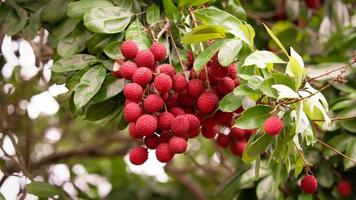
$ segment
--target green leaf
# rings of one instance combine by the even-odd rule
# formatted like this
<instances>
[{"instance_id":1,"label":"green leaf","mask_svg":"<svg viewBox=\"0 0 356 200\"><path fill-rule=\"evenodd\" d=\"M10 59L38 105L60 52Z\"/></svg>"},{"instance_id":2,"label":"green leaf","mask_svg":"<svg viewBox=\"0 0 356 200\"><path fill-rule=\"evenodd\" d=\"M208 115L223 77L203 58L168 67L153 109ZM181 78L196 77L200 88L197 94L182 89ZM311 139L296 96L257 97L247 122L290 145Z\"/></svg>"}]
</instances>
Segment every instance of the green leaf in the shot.
<instances>
[{"instance_id":1,"label":"green leaf","mask_svg":"<svg viewBox=\"0 0 356 200\"><path fill-rule=\"evenodd\" d=\"M92 33L85 31L83 32L77 29L75 30L60 41L57 47L57 52L60 56L65 57L67 57L74 54L82 52L85 48L86 42L88 40L92 37Z\"/></svg>"},{"instance_id":2,"label":"green leaf","mask_svg":"<svg viewBox=\"0 0 356 200\"><path fill-rule=\"evenodd\" d=\"M327 144L334 148L340 152L344 152L352 140L352 136L351 136L347 134L340 134L333 137L330 141L326 142L329 143ZM336 155L336 153L331 150L326 148L324 152L324 155Z\"/></svg>"},{"instance_id":3,"label":"green leaf","mask_svg":"<svg viewBox=\"0 0 356 200\"><path fill-rule=\"evenodd\" d=\"M66 87L68 88L70 92L74 91L76 87L79 83L81 78L85 72L90 68L88 67L86 67L82 69L81 70L76 72L66 83Z\"/></svg>"},{"instance_id":4,"label":"green leaf","mask_svg":"<svg viewBox=\"0 0 356 200\"><path fill-rule=\"evenodd\" d=\"M179 0L178 7L196 6L202 5L212 0Z\"/></svg>"},{"instance_id":5,"label":"green leaf","mask_svg":"<svg viewBox=\"0 0 356 200\"><path fill-rule=\"evenodd\" d=\"M49 1L48 1L43 10L41 14L41 17L42 21L49 22L49 23L53 24L61 20L61 19L65 17L68 4L71 1L69 0L51 0Z\"/></svg>"},{"instance_id":6,"label":"green leaf","mask_svg":"<svg viewBox=\"0 0 356 200\"><path fill-rule=\"evenodd\" d=\"M332 172L329 167L328 167L325 165L320 165L319 171L316 176L318 181L318 185L319 183L322 187L329 188L333 185L334 181L334 177Z\"/></svg>"},{"instance_id":7,"label":"green leaf","mask_svg":"<svg viewBox=\"0 0 356 200\"><path fill-rule=\"evenodd\" d=\"M119 49L121 42L119 41L115 41L111 43L106 46L103 50L106 55L110 58L114 60L122 59L124 58L122 54L121 55L120 47Z\"/></svg>"},{"instance_id":8,"label":"green leaf","mask_svg":"<svg viewBox=\"0 0 356 200\"><path fill-rule=\"evenodd\" d=\"M65 72L79 70L99 62L99 61L95 56L84 54L77 54L69 57L63 58L54 63L54 64L51 69L54 72L60 73Z\"/></svg>"},{"instance_id":9,"label":"green leaf","mask_svg":"<svg viewBox=\"0 0 356 200\"><path fill-rule=\"evenodd\" d=\"M132 0L112 0L115 4L116 5L119 7L120 7L126 10L132 10L133 4L136 3Z\"/></svg>"},{"instance_id":10,"label":"green leaf","mask_svg":"<svg viewBox=\"0 0 356 200\"><path fill-rule=\"evenodd\" d=\"M222 48L226 43L227 42L231 40L219 40L217 41L211 45L198 55L198 56L195 60L193 65L194 69L197 73L201 73L200 72L207 62L212 58L214 54Z\"/></svg>"},{"instance_id":11,"label":"green leaf","mask_svg":"<svg viewBox=\"0 0 356 200\"><path fill-rule=\"evenodd\" d=\"M74 103L77 110L86 105L99 90L105 78L106 70L104 66L100 65L96 65L96 66L90 68L82 77L79 84L77 86L75 90L74 97Z\"/></svg>"},{"instance_id":12,"label":"green leaf","mask_svg":"<svg viewBox=\"0 0 356 200\"><path fill-rule=\"evenodd\" d=\"M26 191L31 194L33 194L37 196L42 198L46 198L51 197L60 193L60 190L57 188L45 182L35 181L32 182L26 186Z\"/></svg>"},{"instance_id":13,"label":"green leaf","mask_svg":"<svg viewBox=\"0 0 356 200\"><path fill-rule=\"evenodd\" d=\"M207 41L212 39L216 39L225 38L225 34L228 33L228 29L227 31L225 28L218 25L214 25L209 24L205 25L201 25L197 27L193 28L194 29L190 32L184 35L180 42L183 44L192 44L204 41Z\"/></svg>"},{"instance_id":14,"label":"green leaf","mask_svg":"<svg viewBox=\"0 0 356 200\"><path fill-rule=\"evenodd\" d=\"M118 94L122 91L124 87L125 81L124 79L117 79L112 76L113 75L108 75L104 82L102 87L93 98L92 101L94 104L97 103L104 101L113 97Z\"/></svg>"},{"instance_id":15,"label":"green leaf","mask_svg":"<svg viewBox=\"0 0 356 200\"><path fill-rule=\"evenodd\" d=\"M240 117L235 121L235 123L234 127L240 128L243 129L252 129L261 127L266 119L271 115L269 113L273 110L269 107L265 106L254 106L244 111Z\"/></svg>"},{"instance_id":16,"label":"green leaf","mask_svg":"<svg viewBox=\"0 0 356 200\"><path fill-rule=\"evenodd\" d=\"M285 85L281 84L275 84L270 87L274 88L277 91L278 95L278 100L283 99L298 99L300 96L293 90L289 87Z\"/></svg>"},{"instance_id":17,"label":"green leaf","mask_svg":"<svg viewBox=\"0 0 356 200\"><path fill-rule=\"evenodd\" d=\"M241 96L237 96L232 93L228 93L230 94L225 95L221 101L220 101L219 105L219 109L224 112L233 112L238 109L241 105L242 103L242 98Z\"/></svg>"},{"instance_id":18,"label":"green leaf","mask_svg":"<svg viewBox=\"0 0 356 200\"><path fill-rule=\"evenodd\" d=\"M127 27L130 22L132 14L132 13L122 8L118 7L103 7L99 8L94 8L90 10L84 14L84 25L91 31L98 33L104 33L111 34L121 32Z\"/></svg>"},{"instance_id":19,"label":"green leaf","mask_svg":"<svg viewBox=\"0 0 356 200\"><path fill-rule=\"evenodd\" d=\"M27 11L21 8L16 9L18 10L11 9L8 13L5 19L4 23L3 27L4 26L5 33L11 36L16 34L22 30L26 24L27 20Z\"/></svg>"},{"instance_id":20,"label":"green leaf","mask_svg":"<svg viewBox=\"0 0 356 200\"><path fill-rule=\"evenodd\" d=\"M158 21L160 20L160 10L158 6L154 4L150 5L147 9L146 18L147 23L150 25L154 24Z\"/></svg>"},{"instance_id":21,"label":"green leaf","mask_svg":"<svg viewBox=\"0 0 356 200\"><path fill-rule=\"evenodd\" d=\"M246 66L255 65L260 68L265 68L266 66L266 64L275 63L287 63L284 61L275 54L273 52L267 51L257 51L253 53L246 58L244 63L243 66Z\"/></svg>"},{"instance_id":22,"label":"green leaf","mask_svg":"<svg viewBox=\"0 0 356 200\"><path fill-rule=\"evenodd\" d=\"M6 200L2 193L0 193L0 200Z\"/></svg>"},{"instance_id":23,"label":"green leaf","mask_svg":"<svg viewBox=\"0 0 356 200\"><path fill-rule=\"evenodd\" d=\"M289 61L286 68L286 73L291 76L295 78L295 84L296 88L299 88L303 80L304 76L304 65L303 60L299 54L291 47L291 57L288 58L290 59Z\"/></svg>"},{"instance_id":24,"label":"green leaf","mask_svg":"<svg viewBox=\"0 0 356 200\"><path fill-rule=\"evenodd\" d=\"M235 196L236 196L237 191L239 190L241 185L240 184L241 174L245 171L242 169L240 170L235 170L237 171L226 180L221 183L215 190L213 194L214 197L220 197L217 199L231 199Z\"/></svg>"},{"instance_id":25,"label":"green leaf","mask_svg":"<svg viewBox=\"0 0 356 200\"><path fill-rule=\"evenodd\" d=\"M259 137L251 143L248 143L245 149L244 153L245 153L250 157L255 157L261 154L267 147L271 142L273 138L265 133Z\"/></svg>"},{"instance_id":26,"label":"green leaf","mask_svg":"<svg viewBox=\"0 0 356 200\"><path fill-rule=\"evenodd\" d=\"M273 88L272 87L273 83L274 85L274 80L273 78L269 78L264 80L263 80L260 86L260 92L261 90L263 94L269 97L276 98L278 97L278 95L277 91Z\"/></svg>"},{"instance_id":27,"label":"green leaf","mask_svg":"<svg viewBox=\"0 0 356 200\"><path fill-rule=\"evenodd\" d=\"M165 14L168 19L173 22L178 22L179 20L179 16L180 18L179 12L177 8L173 3L171 0L163 0L163 3Z\"/></svg>"},{"instance_id":28,"label":"green leaf","mask_svg":"<svg viewBox=\"0 0 356 200\"><path fill-rule=\"evenodd\" d=\"M81 20L68 18L54 27L53 28L50 32L49 42L52 47L56 48L59 41L73 31L77 26Z\"/></svg>"},{"instance_id":29,"label":"green leaf","mask_svg":"<svg viewBox=\"0 0 356 200\"><path fill-rule=\"evenodd\" d=\"M298 200L314 200L314 199L313 195L308 194L304 193L298 195Z\"/></svg>"},{"instance_id":30,"label":"green leaf","mask_svg":"<svg viewBox=\"0 0 356 200\"><path fill-rule=\"evenodd\" d=\"M150 48L151 44L151 42L145 29L141 22L140 22L137 17L136 20L130 24L125 33L125 38L126 40L130 39L136 42L138 45L140 49L146 49Z\"/></svg>"},{"instance_id":31,"label":"green leaf","mask_svg":"<svg viewBox=\"0 0 356 200\"><path fill-rule=\"evenodd\" d=\"M99 56L103 53L103 49L108 45L113 42L122 40L123 38L123 34L115 35L111 36L111 37L106 34L97 33L92 36L86 43L87 50L88 50L90 54L94 55Z\"/></svg>"},{"instance_id":32,"label":"green leaf","mask_svg":"<svg viewBox=\"0 0 356 200\"><path fill-rule=\"evenodd\" d=\"M82 1L78 1L72 2L68 4L68 8L67 15L72 18L76 18L81 19L86 12L93 8L106 7L111 7L115 6L109 1L105 0L80 0Z\"/></svg>"},{"instance_id":33,"label":"green leaf","mask_svg":"<svg viewBox=\"0 0 356 200\"><path fill-rule=\"evenodd\" d=\"M36 36L38 31L41 27L41 16L42 8L41 8L36 11L36 12L31 15L26 26L22 31L25 35L27 39L31 40Z\"/></svg>"},{"instance_id":34,"label":"green leaf","mask_svg":"<svg viewBox=\"0 0 356 200\"><path fill-rule=\"evenodd\" d=\"M86 113L85 119L92 121L96 121L101 120L113 113L115 110L120 109L120 104L119 106L117 102L113 102L109 100L107 101L101 102L90 106ZM122 105L121 106L122 108Z\"/></svg>"},{"instance_id":35,"label":"green leaf","mask_svg":"<svg viewBox=\"0 0 356 200\"><path fill-rule=\"evenodd\" d=\"M294 177L297 178L302 171L304 167L304 162L302 158L300 157L299 157L296 162L294 172Z\"/></svg>"},{"instance_id":36,"label":"green leaf","mask_svg":"<svg viewBox=\"0 0 356 200\"><path fill-rule=\"evenodd\" d=\"M272 74L275 84L280 84L288 86L288 87L293 89L294 90L298 89L295 86L295 82L294 78L289 76L290 75L279 73L273 73L273 76Z\"/></svg>"},{"instance_id":37,"label":"green leaf","mask_svg":"<svg viewBox=\"0 0 356 200\"><path fill-rule=\"evenodd\" d=\"M256 188L256 194L259 200L260 199L271 199L271 196L275 195L273 194L275 193L271 193L271 185L273 185L273 176L270 175L261 180L258 184Z\"/></svg>"},{"instance_id":38,"label":"green leaf","mask_svg":"<svg viewBox=\"0 0 356 200\"><path fill-rule=\"evenodd\" d=\"M351 140L346 149L345 155L353 159L354 160L356 160L356 137L354 137L352 141ZM343 157L343 161L345 170L347 170L355 166L355 163L354 163L348 159L344 158Z\"/></svg>"},{"instance_id":39,"label":"green leaf","mask_svg":"<svg viewBox=\"0 0 356 200\"><path fill-rule=\"evenodd\" d=\"M234 89L233 93L236 95L247 96L260 95L261 93L261 92L256 90L252 88L246 84L242 84L240 85Z\"/></svg>"},{"instance_id":40,"label":"green leaf","mask_svg":"<svg viewBox=\"0 0 356 200\"><path fill-rule=\"evenodd\" d=\"M218 59L219 63L223 66L227 66L234 62L242 47L242 41L240 40L232 40L228 42L227 42L225 46L221 48L218 54Z\"/></svg>"},{"instance_id":41,"label":"green leaf","mask_svg":"<svg viewBox=\"0 0 356 200\"><path fill-rule=\"evenodd\" d=\"M264 24L263 24L266 29L268 33L271 37L276 43L283 51L286 55L287 56L289 57L289 55L284 47L277 37L272 31L273 30L268 29L270 28Z\"/></svg>"}]
</instances>

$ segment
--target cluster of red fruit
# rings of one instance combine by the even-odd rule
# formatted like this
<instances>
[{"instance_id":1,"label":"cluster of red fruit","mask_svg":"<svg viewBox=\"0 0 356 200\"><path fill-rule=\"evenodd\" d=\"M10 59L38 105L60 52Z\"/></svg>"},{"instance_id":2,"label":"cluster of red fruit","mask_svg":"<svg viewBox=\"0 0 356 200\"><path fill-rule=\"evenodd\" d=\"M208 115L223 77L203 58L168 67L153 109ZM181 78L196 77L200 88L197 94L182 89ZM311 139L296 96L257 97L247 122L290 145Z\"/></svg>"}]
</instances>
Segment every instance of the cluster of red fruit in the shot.
<instances>
[{"instance_id":1,"label":"cluster of red fruit","mask_svg":"<svg viewBox=\"0 0 356 200\"><path fill-rule=\"evenodd\" d=\"M303 177L301 181L301 187L303 192L307 193L312 194L316 192L318 188L318 183L316 178L312 175L307 175ZM337 187L339 194L342 197L347 197L351 195L352 190L351 183L347 180L342 180L338 183Z\"/></svg>"},{"instance_id":2,"label":"cluster of red fruit","mask_svg":"<svg viewBox=\"0 0 356 200\"><path fill-rule=\"evenodd\" d=\"M122 43L120 49L126 60L117 61L112 74L118 78L123 78L130 81L124 88L124 93L126 100L124 111L124 119L129 123L129 133L133 138L143 140L145 147L138 147L131 149L129 156L131 163L138 165L142 164L149 158L147 149L155 149L157 159L161 162L169 162L175 154L180 154L185 152L187 148L187 140L198 136L200 131L205 138L215 139L218 145L224 148L229 147L234 154L241 156L249 136L256 130L244 130L232 127L234 118L244 110L238 109L232 113L217 111L219 100L234 89L238 84L236 65L231 65L224 67L219 64L216 54L207 64L207 68L198 75L192 67L194 60L193 52L188 52L188 60L186 64L186 75L183 71L179 74L171 64L159 64L167 57L167 50L163 44L157 42L153 44L149 50L140 50L135 42L128 40Z\"/></svg>"}]
</instances>

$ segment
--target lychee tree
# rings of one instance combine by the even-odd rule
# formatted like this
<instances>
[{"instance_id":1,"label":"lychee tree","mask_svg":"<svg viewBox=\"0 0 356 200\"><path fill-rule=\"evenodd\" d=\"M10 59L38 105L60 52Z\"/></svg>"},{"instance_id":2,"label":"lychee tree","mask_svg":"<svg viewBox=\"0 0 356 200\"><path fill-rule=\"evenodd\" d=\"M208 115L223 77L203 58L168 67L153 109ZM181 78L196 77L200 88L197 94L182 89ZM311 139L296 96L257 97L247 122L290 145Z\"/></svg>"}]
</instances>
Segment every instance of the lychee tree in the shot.
<instances>
[{"instance_id":1,"label":"lychee tree","mask_svg":"<svg viewBox=\"0 0 356 200\"><path fill-rule=\"evenodd\" d=\"M356 141L354 137L342 151L333 145L341 139L336 139L328 144L323 142L320 130L330 127L338 119L346 116L329 117L330 112L328 102L322 93L334 84L343 82L346 69L356 62L354 57L347 65L339 65L335 70L313 76L309 75L302 56L291 46L283 45L274 32L266 25L259 22L271 39L268 49L257 49L254 42L256 35L254 27L245 20L245 12L239 1L213 2L204 0L148 2L132 0L82 0L62 4L68 7L66 14L48 12L49 7L57 4L49 4L43 8L41 20L53 24L60 22L57 26L49 30L49 44L56 49L55 61L51 69L58 83L65 83L70 92L60 98L66 101L71 110L76 117L102 124L115 123L118 130L126 130L136 142L129 152L129 159L133 165L142 165L148 158L148 153L154 153L160 162L169 163L178 153L189 157L189 141L193 138L204 138L218 145L220 150L227 148L231 150L223 153L236 155L237 166L234 174L214 191L214 195L224 199L231 199L240 189L247 188L256 180L261 180L256 188L258 198L266 197L260 191L278 191L275 198L287 195L281 184L291 179L296 180L302 177L301 188L305 193L314 194L318 189L318 181L314 174L313 166L306 156L306 150L320 144L342 157L346 168L352 168L356 165L354 152ZM350 183L346 180L339 183L338 189L341 196L349 196L351 192ZM334 77L323 85L315 87L313 82L330 74L334 72ZM306 5L311 9L319 9L320 1L306 1ZM21 16L21 9L15 9L12 14ZM8 3L10 7L17 4Z\"/></svg>"}]
</instances>

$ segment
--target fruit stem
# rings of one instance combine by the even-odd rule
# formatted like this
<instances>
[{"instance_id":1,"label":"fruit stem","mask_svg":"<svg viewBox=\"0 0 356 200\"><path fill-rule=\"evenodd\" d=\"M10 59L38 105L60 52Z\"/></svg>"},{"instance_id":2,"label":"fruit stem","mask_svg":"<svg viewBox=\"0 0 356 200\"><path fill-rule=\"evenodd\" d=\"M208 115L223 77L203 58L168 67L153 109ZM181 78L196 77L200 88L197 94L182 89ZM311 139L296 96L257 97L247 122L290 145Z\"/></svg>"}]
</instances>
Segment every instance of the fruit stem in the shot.
<instances>
[{"instance_id":1,"label":"fruit stem","mask_svg":"<svg viewBox=\"0 0 356 200\"><path fill-rule=\"evenodd\" d=\"M323 145L336 153L349 160L355 164L356 164L356 161L350 157L342 153L329 145L325 143L319 139L317 139L317 142L321 143Z\"/></svg>"},{"instance_id":2,"label":"fruit stem","mask_svg":"<svg viewBox=\"0 0 356 200\"><path fill-rule=\"evenodd\" d=\"M182 60L179 54L179 52L174 40L173 36L170 30L168 30L169 35L171 40L172 45L176 53L180 63L182 70L183 73L186 78L187 81L189 81L189 79L186 73L185 72L185 68Z\"/></svg>"},{"instance_id":3,"label":"fruit stem","mask_svg":"<svg viewBox=\"0 0 356 200\"><path fill-rule=\"evenodd\" d=\"M308 163L300 149L299 149L294 141L293 142L293 143L298 153L302 159L304 163L305 167L308 172L309 169L311 165L312 167L312 165Z\"/></svg>"}]
</instances>

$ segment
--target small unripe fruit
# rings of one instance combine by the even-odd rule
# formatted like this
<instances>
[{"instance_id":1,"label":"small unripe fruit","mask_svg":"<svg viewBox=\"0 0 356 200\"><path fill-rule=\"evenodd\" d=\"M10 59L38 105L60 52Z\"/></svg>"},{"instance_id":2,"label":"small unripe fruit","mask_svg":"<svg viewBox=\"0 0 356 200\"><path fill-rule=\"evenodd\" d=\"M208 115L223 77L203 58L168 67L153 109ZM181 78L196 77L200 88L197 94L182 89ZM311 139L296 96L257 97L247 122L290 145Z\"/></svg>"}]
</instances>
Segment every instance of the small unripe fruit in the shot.
<instances>
[{"instance_id":1,"label":"small unripe fruit","mask_svg":"<svg viewBox=\"0 0 356 200\"><path fill-rule=\"evenodd\" d=\"M174 91L179 92L180 92L186 89L187 87L187 82L184 75L180 74L176 74L175 76L174 74L173 81L173 87Z\"/></svg>"},{"instance_id":2,"label":"small unripe fruit","mask_svg":"<svg viewBox=\"0 0 356 200\"><path fill-rule=\"evenodd\" d=\"M234 127L235 128L231 128L231 132L230 135L235 138L240 139L244 138L246 134L245 135L245 130L243 129L238 128Z\"/></svg>"},{"instance_id":3,"label":"small unripe fruit","mask_svg":"<svg viewBox=\"0 0 356 200\"><path fill-rule=\"evenodd\" d=\"M280 134L280 133L283 128L283 123L281 119L275 116L270 116L264 123L264 129L267 134L271 136L274 136Z\"/></svg>"},{"instance_id":4,"label":"small unripe fruit","mask_svg":"<svg viewBox=\"0 0 356 200\"><path fill-rule=\"evenodd\" d=\"M318 184L317 180L314 176L310 175L308 175L303 177L301 183L301 187L303 191L303 192L307 193L312 194L316 192L318 188Z\"/></svg>"},{"instance_id":5,"label":"small unripe fruit","mask_svg":"<svg viewBox=\"0 0 356 200\"><path fill-rule=\"evenodd\" d=\"M163 60L164 60L167 55L167 51L166 47L163 44L156 42L154 43L153 43L150 49L150 50L154 56L155 61L159 62Z\"/></svg>"},{"instance_id":6,"label":"small unripe fruit","mask_svg":"<svg viewBox=\"0 0 356 200\"><path fill-rule=\"evenodd\" d=\"M189 123L185 115L179 115L172 120L171 125L171 130L173 134L173 135L181 137L186 137L189 130Z\"/></svg>"},{"instance_id":7,"label":"small unripe fruit","mask_svg":"<svg viewBox=\"0 0 356 200\"><path fill-rule=\"evenodd\" d=\"M198 79L193 79L188 82L188 92L191 97L196 97L200 96L203 92L204 88L204 85L202 81Z\"/></svg>"},{"instance_id":8,"label":"small unripe fruit","mask_svg":"<svg viewBox=\"0 0 356 200\"><path fill-rule=\"evenodd\" d=\"M229 140L230 140L229 136L228 136L224 134L219 133L217 137L217 143L220 147L225 148L227 148L229 145Z\"/></svg>"},{"instance_id":9,"label":"small unripe fruit","mask_svg":"<svg viewBox=\"0 0 356 200\"><path fill-rule=\"evenodd\" d=\"M142 137L141 133L140 135L139 132L136 131L135 123L130 123L129 126L129 133L132 138L137 139L141 139Z\"/></svg>"},{"instance_id":10,"label":"small unripe fruit","mask_svg":"<svg viewBox=\"0 0 356 200\"><path fill-rule=\"evenodd\" d=\"M144 86L150 83L152 79L152 71L149 69L145 67L139 67L134 73L132 77L133 82L138 84L142 86Z\"/></svg>"},{"instance_id":11,"label":"small unripe fruit","mask_svg":"<svg viewBox=\"0 0 356 200\"><path fill-rule=\"evenodd\" d=\"M244 141L238 141L240 142L236 142L232 143L231 148L231 152L236 155L238 156L242 156L246 145L247 143Z\"/></svg>"},{"instance_id":12,"label":"small unripe fruit","mask_svg":"<svg viewBox=\"0 0 356 200\"><path fill-rule=\"evenodd\" d=\"M156 149L156 154L157 160L163 163L169 162L173 157L174 156L174 152L171 151L169 147L168 143L162 143L158 145Z\"/></svg>"},{"instance_id":13,"label":"small unripe fruit","mask_svg":"<svg viewBox=\"0 0 356 200\"><path fill-rule=\"evenodd\" d=\"M129 157L130 162L135 165L140 165L144 163L148 158L148 152L146 148L142 147L135 147L137 148L133 148L130 150Z\"/></svg>"},{"instance_id":14,"label":"small unripe fruit","mask_svg":"<svg viewBox=\"0 0 356 200\"><path fill-rule=\"evenodd\" d=\"M128 41L125 41L121 44L120 49L123 56L128 59L132 59L136 57L137 54L139 49L137 44L134 42L130 40L126 40Z\"/></svg>"},{"instance_id":15,"label":"small unripe fruit","mask_svg":"<svg viewBox=\"0 0 356 200\"><path fill-rule=\"evenodd\" d=\"M135 122L142 114L142 108L137 103L131 102L132 103L128 103L124 108L124 119L128 122Z\"/></svg>"},{"instance_id":16,"label":"small unripe fruit","mask_svg":"<svg viewBox=\"0 0 356 200\"><path fill-rule=\"evenodd\" d=\"M137 69L137 65L134 63L130 61L126 61L126 62L122 64L120 68L120 72L123 77L128 80L132 80L132 77L134 73Z\"/></svg>"},{"instance_id":17,"label":"small unripe fruit","mask_svg":"<svg viewBox=\"0 0 356 200\"><path fill-rule=\"evenodd\" d=\"M171 107L170 109L169 107L169 112L173 114L175 116L184 115L185 113L185 111L179 107Z\"/></svg>"},{"instance_id":18,"label":"small unripe fruit","mask_svg":"<svg viewBox=\"0 0 356 200\"><path fill-rule=\"evenodd\" d=\"M161 93L165 93L169 92L172 88L172 80L169 75L162 73L155 78L154 82L154 86L157 91Z\"/></svg>"},{"instance_id":19,"label":"small unripe fruit","mask_svg":"<svg viewBox=\"0 0 356 200\"><path fill-rule=\"evenodd\" d=\"M147 50L142 50L138 52L136 56L136 64L140 67L154 68L155 66L155 61L154 56L151 51Z\"/></svg>"},{"instance_id":20,"label":"small unripe fruit","mask_svg":"<svg viewBox=\"0 0 356 200\"><path fill-rule=\"evenodd\" d=\"M158 95L156 94L150 94L144 99L143 106L146 111L151 112L157 112L163 107L164 103L163 99Z\"/></svg>"},{"instance_id":21,"label":"small unripe fruit","mask_svg":"<svg viewBox=\"0 0 356 200\"><path fill-rule=\"evenodd\" d=\"M159 138L158 136L154 134L155 135L148 136L144 138L144 142L148 149L154 149L158 146L159 142Z\"/></svg>"},{"instance_id":22,"label":"small unripe fruit","mask_svg":"<svg viewBox=\"0 0 356 200\"><path fill-rule=\"evenodd\" d=\"M156 118L151 115L145 114L139 117L135 124L136 130L138 133L144 136L148 136L153 135L157 128L157 122Z\"/></svg>"},{"instance_id":23,"label":"small unripe fruit","mask_svg":"<svg viewBox=\"0 0 356 200\"><path fill-rule=\"evenodd\" d=\"M143 89L139 84L135 83L128 83L124 88L124 92L123 90L124 96L125 96L127 100L138 103L139 102L141 101L143 94Z\"/></svg>"},{"instance_id":24,"label":"small unripe fruit","mask_svg":"<svg viewBox=\"0 0 356 200\"><path fill-rule=\"evenodd\" d=\"M184 153L187 149L187 143L186 139L180 137L174 136L169 140L169 147L172 152L179 154Z\"/></svg>"},{"instance_id":25,"label":"small unripe fruit","mask_svg":"<svg viewBox=\"0 0 356 200\"><path fill-rule=\"evenodd\" d=\"M214 93L210 92L206 92L202 94L201 94L198 99L197 102L197 106L199 110L202 114L208 114L212 112L217 108L219 100L218 101L218 96Z\"/></svg>"},{"instance_id":26,"label":"small unripe fruit","mask_svg":"<svg viewBox=\"0 0 356 200\"><path fill-rule=\"evenodd\" d=\"M337 189L338 187L338 191L341 197L347 197L351 195L352 189L350 182L347 180L341 180L338 184Z\"/></svg>"},{"instance_id":27,"label":"small unripe fruit","mask_svg":"<svg viewBox=\"0 0 356 200\"><path fill-rule=\"evenodd\" d=\"M174 115L169 112L163 112L163 113L159 115L158 120L158 129L163 130L169 130L171 127L171 123L174 118Z\"/></svg>"},{"instance_id":28,"label":"small unripe fruit","mask_svg":"<svg viewBox=\"0 0 356 200\"><path fill-rule=\"evenodd\" d=\"M161 64L163 65L159 65L158 68L159 73L163 73L168 75L172 78L173 78L176 72L173 66L169 64Z\"/></svg>"}]
</instances>

